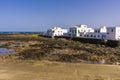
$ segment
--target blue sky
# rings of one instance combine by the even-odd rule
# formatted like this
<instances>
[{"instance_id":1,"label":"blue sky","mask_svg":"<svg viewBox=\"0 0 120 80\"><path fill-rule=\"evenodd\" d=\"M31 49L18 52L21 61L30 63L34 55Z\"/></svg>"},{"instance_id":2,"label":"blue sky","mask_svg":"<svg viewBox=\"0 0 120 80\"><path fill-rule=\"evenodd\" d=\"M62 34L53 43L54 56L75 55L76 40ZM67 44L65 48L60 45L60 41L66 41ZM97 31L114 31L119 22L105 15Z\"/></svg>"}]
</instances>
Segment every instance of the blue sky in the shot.
<instances>
[{"instance_id":1,"label":"blue sky","mask_svg":"<svg viewBox=\"0 0 120 80\"><path fill-rule=\"evenodd\" d=\"M0 31L44 31L49 28L55 26L60 26L64 28L68 28L78 24L86 24L90 27L96 28L102 25L109 26L120 26L120 0L0 0Z\"/></svg>"}]
</instances>

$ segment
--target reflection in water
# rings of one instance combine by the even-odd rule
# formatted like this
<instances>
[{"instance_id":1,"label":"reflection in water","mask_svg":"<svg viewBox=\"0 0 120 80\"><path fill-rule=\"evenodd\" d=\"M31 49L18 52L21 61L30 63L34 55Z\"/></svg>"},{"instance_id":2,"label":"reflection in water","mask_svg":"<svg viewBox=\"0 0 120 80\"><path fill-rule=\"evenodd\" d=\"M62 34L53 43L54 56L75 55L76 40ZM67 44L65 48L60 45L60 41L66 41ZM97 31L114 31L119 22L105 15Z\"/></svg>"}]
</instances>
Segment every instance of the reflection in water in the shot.
<instances>
[{"instance_id":1,"label":"reflection in water","mask_svg":"<svg viewBox=\"0 0 120 80\"><path fill-rule=\"evenodd\" d=\"M4 48L0 48L0 54L14 54L15 52L15 50L11 49Z\"/></svg>"}]
</instances>

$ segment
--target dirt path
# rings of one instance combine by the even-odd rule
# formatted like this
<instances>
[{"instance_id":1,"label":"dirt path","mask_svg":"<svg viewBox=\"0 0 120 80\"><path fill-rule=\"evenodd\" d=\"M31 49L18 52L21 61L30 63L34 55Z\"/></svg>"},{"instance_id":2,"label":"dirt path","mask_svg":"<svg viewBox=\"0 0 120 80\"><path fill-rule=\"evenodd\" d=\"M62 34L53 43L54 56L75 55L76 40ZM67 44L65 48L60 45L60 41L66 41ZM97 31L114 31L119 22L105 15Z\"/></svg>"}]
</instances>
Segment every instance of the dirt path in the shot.
<instances>
[{"instance_id":1,"label":"dirt path","mask_svg":"<svg viewBox=\"0 0 120 80\"><path fill-rule=\"evenodd\" d=\"M6 62L2 63L1 61L0 66L0 80L120 80L120 67L118 66L102 65L98 65L82 64L77 64L61 63L45 61L38 61L34 62L33 60L33 62L29 61L22 61L20 62Z\"/></svg>"}]
</instances>

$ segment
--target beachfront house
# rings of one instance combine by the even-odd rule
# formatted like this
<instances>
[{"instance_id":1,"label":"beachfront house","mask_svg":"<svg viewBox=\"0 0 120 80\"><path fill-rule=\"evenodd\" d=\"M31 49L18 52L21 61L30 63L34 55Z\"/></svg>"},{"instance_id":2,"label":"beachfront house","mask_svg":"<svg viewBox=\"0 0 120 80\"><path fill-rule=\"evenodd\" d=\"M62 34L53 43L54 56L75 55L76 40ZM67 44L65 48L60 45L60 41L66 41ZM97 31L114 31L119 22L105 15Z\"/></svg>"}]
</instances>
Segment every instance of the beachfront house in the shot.
<instances>
[{"instance_id":1,"label":"beachfront house","mask_svg":"<svg viewBox=\"0 0 120 80\"><path fill-rule=\"evenodd\" d=\"M106 36L107 30L108 29L104 26L101 27L93 30L95 31L93 32L87 32L84 36L84 38L88 38L101 39L106 39L107 34Z\"/></svg>"},{"instance_id":2,"label":"beachfront house","mask_svg":"<svg viewBox=\"0 0 120 80\"><path fill-rule=\"evenodd\" d=\"M49 36L53 37L56 36L63 36L68 33L68 30L67 29L63 29L59 27L55 27L48 29L46 35Z\"/></svg>"},{"instance_id":3,"label":"beachfront house","mask_svg":"<svg viewBox=\"0 0 120 80\"><path fill-rule=\"evenodd\" d=\"M54 27L47 30L46 36L52 36L50 37L58 36L71 37L86 38L98 39L109 40L120 40L120 27L110 27L102 26L99 28L95 29L87 27L87 25L77 25L73 27L68 28L70 29L69 30L60 28L61 27Z\"/></svg>"},{"instance_id":4,"label":"beachfront house","mask_svg":"<svg viewBox=\"0 0 120 80\"><path fill-rule=\"evenodd\" d=\"M108 27L107 30L107 40L120 40L120 27Z\"/></svg>"},{"instance_id":5,"label":"beachfront house","mask_svg":"<svg viewBox=\"0 0 120 80\"><path fill-rule=\"evenodd\" d=\"M75 26L70 28L68 34L70 37L84 37L85 34L89 32L94 32L94 29L86 27L88 26L86 25L77 25Z\"/></svg>"}]
</instances>

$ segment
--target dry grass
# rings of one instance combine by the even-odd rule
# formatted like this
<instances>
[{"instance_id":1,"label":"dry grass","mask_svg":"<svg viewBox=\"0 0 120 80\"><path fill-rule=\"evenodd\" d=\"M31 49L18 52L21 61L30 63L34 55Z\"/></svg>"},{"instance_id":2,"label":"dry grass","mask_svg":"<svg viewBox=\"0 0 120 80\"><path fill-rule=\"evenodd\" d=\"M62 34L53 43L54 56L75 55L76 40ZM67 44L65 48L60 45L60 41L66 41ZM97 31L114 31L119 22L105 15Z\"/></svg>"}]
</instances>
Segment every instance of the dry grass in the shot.
<instances>
[{"instance_id":1,"label":"dry grass","mask_svg":"<svg viewBox=\"0 0 120 80\"><path fill-rule=\"evenodd\" d=\"M120 80L120 67L116 65L102 65L92 64L88 64L68 63L51 62L49 61L9 61L11 60L7 61L5 60L0 62L0 80Z\"/></svg>"}]
</instances>

